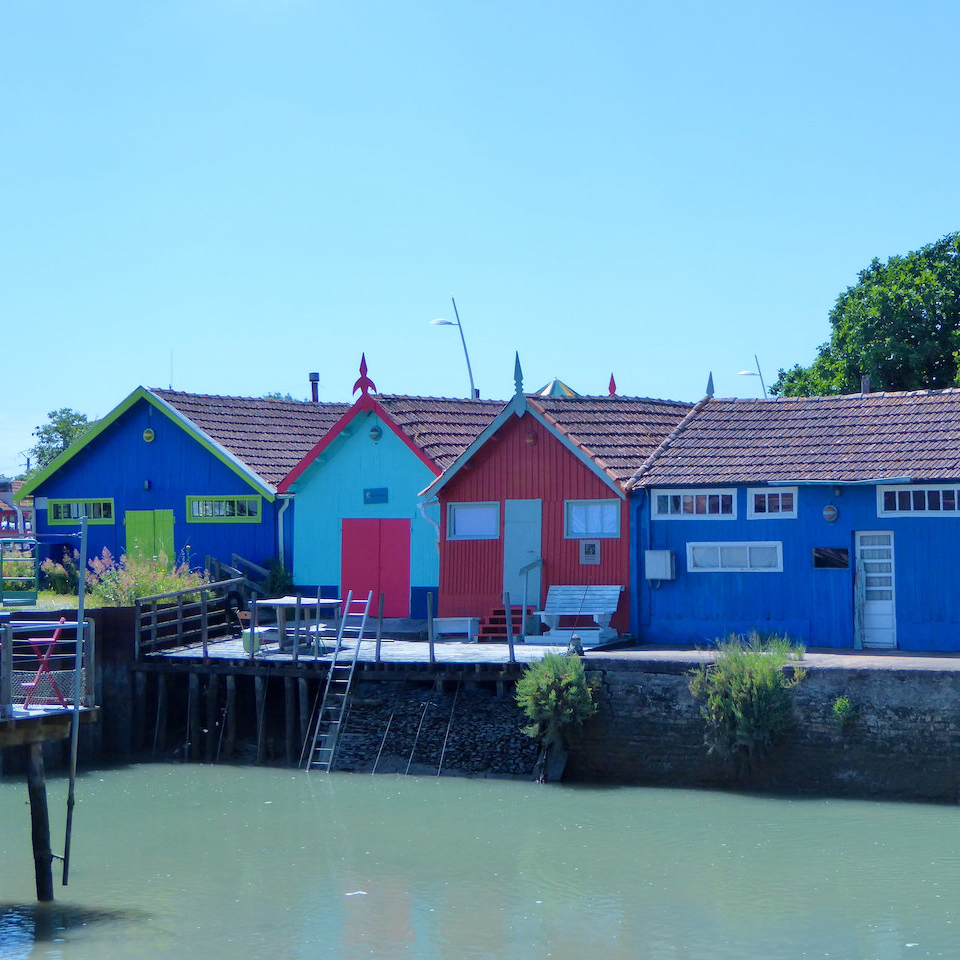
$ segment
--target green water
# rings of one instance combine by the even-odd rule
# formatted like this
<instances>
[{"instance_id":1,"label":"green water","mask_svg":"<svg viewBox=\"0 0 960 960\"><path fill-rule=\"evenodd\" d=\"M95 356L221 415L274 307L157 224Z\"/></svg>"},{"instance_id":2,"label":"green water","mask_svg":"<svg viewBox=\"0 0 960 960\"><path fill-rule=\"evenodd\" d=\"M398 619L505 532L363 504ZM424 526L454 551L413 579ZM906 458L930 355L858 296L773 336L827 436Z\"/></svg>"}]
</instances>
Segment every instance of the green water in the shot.
<instances>
[{"instance_id":1,"label":"green water","mask_svg":"<svg viewBox=\"0 0 960 960\"><path fill-rule=\"evenodd\" d=\"M26 786L22 779L0 779L0 958L118 958L444 958L494 958L748 960L960 957L960 809L947 807L845 801L793 800L690 791L539 786L523 782L303 773L260 768L144 765L80 778L69 888L57 885L54 905L35 906ZM47 784L57 850L62 847L65 782Z\"/></svg>"}]
</instances>

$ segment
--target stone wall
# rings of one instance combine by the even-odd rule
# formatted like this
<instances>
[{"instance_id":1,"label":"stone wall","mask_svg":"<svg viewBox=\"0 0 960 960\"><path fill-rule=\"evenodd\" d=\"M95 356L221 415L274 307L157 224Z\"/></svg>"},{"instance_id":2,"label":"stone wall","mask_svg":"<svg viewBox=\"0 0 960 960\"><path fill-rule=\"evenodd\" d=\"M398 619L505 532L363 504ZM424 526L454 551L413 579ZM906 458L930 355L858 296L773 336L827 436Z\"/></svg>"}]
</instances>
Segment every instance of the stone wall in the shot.
<instances>
[{"instance_id":1,"label":"stone wall","mask_svg":"<svg viewBox=\"0 0 960 960\"><path fill-rule=\"evenodd\" d=\"M946 670L905 669L856 669L807 667L807 677L794 689L795 719L793 731L743 779L707 754L703 742L703 722L688 687L691 664L626 660L588 661L589 674L600 678L604 693L601 711L574 734L566 779L694 787L748 787L754 789L957 802L960 797L960 673ZM834 718L833 704L838 697L847 696L855 710L854 718L841 729Z\"/></svg>"}]
</instances>

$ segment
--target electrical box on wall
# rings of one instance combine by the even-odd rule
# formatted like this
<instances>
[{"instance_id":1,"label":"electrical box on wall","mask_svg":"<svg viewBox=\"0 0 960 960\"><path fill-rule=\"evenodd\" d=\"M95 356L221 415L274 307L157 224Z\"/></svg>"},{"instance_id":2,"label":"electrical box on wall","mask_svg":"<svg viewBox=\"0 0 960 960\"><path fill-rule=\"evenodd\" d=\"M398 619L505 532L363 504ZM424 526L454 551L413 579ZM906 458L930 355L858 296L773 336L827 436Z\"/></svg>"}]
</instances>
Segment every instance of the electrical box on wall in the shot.
<instances>
[{"instance_id":1,"label":"electrical box on wall","mask_svg":"<svg viewBox=\"0 0 960 960\"><path fill-rule=\"evenodd\" d=\"M675 561L674 552L667 550L645 550L645 578L649 580L675 580Z\"/></svg>"}]
</instances>

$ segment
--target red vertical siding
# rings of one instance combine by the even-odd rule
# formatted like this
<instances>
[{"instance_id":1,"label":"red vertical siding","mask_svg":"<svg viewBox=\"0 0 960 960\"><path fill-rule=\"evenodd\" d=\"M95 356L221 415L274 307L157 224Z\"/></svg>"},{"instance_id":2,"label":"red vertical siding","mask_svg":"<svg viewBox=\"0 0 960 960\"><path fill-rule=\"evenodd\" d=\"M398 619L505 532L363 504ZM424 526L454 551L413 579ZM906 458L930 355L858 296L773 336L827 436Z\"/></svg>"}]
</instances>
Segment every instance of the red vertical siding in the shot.
<instances>
[{"instance_id":1,"label":"red vertical siding","mask_svg":"<svg viewBox=\"0 0 960 960\"><path fill-rule=\"evenodd\" d=\"M440 616L482 615L500 604L503 575L503 502L510 499L540 499L542 503L542 601L550 584L620 584L625 588L613 624L620 632L628 630L629 516L626 499L621 504L620 538L601 540L601 563L593 566L579 564L579 540L564 538L564 501L574 499L613 499L618 494L586 466L572 452L528 414L520 418L511 417L462 470L440 491L441 515L440 586ZM450 541L446 539L446 506L447 502L499 501L501 505L501 538L496 541Z\"/></svg>"}]
</instances>

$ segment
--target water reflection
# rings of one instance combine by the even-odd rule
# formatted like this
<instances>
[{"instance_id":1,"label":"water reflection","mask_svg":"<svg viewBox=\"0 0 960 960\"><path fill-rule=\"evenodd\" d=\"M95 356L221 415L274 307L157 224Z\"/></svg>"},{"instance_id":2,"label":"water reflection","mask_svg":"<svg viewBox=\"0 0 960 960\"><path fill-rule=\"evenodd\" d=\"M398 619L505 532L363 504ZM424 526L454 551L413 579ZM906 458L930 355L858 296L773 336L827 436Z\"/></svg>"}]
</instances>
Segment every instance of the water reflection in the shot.
<instances>
[{"instance_id":1,"label":"water reflection","mask_svg":"<svg viewBox=\"0 0 960 960\"><path fill-rule=\"evenodd\" d=\"M85 778L76 818L70 887L50 906L22 908L33 896L27 812L21 783L0 781L0 895L11 901L0 919L0 956L76 960L144 957L218 958L464 958L682 958L790 960L801 957L953 956L960 897L960 813L955 808L766 798L691 791L573 788L513 782L382 776L314 775L269 769L152 765Z\"/></svg>"}]
</instances>

